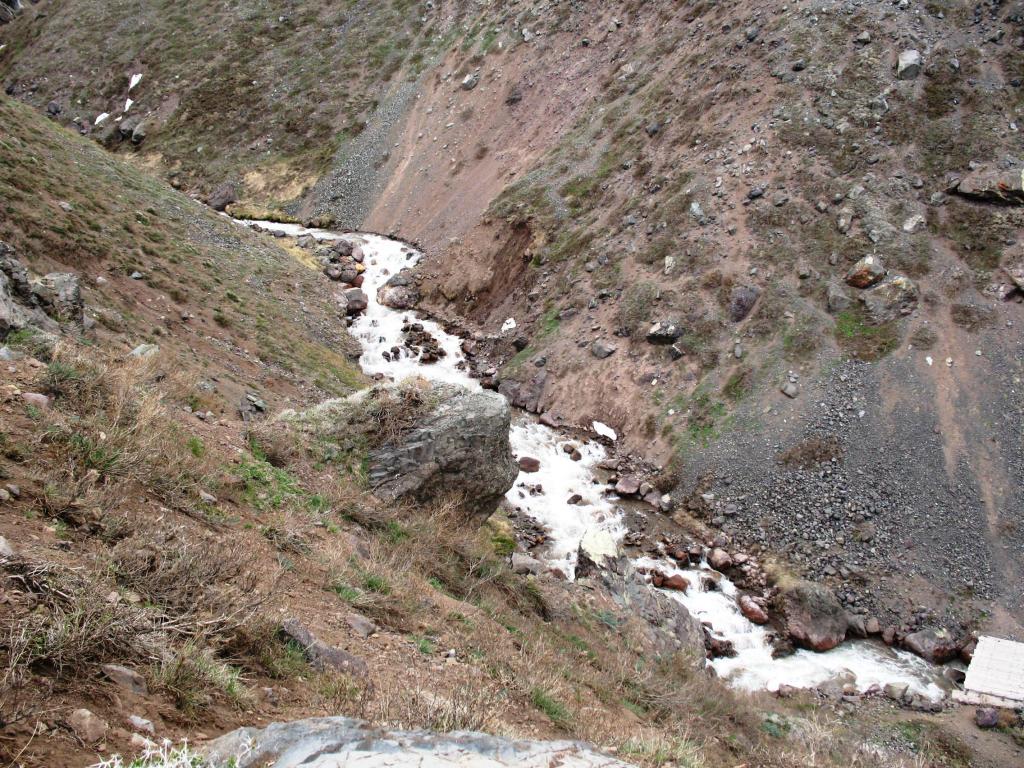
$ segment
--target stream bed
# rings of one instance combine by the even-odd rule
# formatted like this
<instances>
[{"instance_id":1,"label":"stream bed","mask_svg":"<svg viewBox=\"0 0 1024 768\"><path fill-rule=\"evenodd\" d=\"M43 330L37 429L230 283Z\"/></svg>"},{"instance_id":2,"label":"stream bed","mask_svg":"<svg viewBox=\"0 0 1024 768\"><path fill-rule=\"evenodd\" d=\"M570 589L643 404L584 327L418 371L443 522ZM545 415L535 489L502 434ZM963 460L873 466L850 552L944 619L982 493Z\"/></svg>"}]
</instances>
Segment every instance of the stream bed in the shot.
<instances>
[{"instance_id":1,"label":"stream bed","mask_svg":"<svg viewBox=\"0 0 1024 768\"><path fill-rule=\"evenodd\" d=\"M633 561L638 568L682 575L689 585L685 591L661 590L708 626L716 637L731 642L737 654L708 661L718 675L743 690L777 690L782 684L798 688L814 688L828 682L852 683L859 693L888 684L907 685L910 692L933 701L944 698L950 687L938 668L912 654L869 640L853 640L823 654L804 650L775 659L767 630L744 617L736 602L737 588L727 577L703 564L700 568L680 569L673 560L644 557ZM572 579L580 543L585 536L597 533L619 544L627 532L623 513L596 474L597 465L608 456L602 442L574 440L524 414L514 416L509 438L515 457L535 457L541 466L537 472L521 472L506 496L509 504L544 529L549 539L541 556L547 564ZM402 242L371 234L342 234L265 221L245 221L240 223L296 237L308 235L323 241L346 239L362 247L364 255L363 289L369 302L366 311L353 322L350 331L363 347L360 364L365 373L396 382L416 376L430 380L454 383L479 391L480 383L469 375L460 338L446 332L437 322L379 304L376 292L391 276L416 263L421 254ZM409 320L415 320L440 343L446 354L437 362L426 364L410 354L393 355L393 347L401 347L403 326ZM594 423L595 432L614 440L614 432L602 424ZM568 442L580 451L581 459L575 462L564 448ZM712 575L717 588L706 589L707 576ZM568 503L573 494L582 497L578 503Z\"/></svg>"}]
</instances>

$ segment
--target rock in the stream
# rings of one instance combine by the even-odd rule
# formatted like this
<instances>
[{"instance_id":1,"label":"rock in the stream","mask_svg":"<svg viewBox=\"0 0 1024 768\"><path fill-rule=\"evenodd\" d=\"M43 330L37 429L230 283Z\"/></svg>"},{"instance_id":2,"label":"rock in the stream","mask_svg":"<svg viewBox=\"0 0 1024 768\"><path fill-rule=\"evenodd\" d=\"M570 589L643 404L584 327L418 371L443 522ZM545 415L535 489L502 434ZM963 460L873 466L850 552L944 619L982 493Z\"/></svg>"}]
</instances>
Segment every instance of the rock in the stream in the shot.
<instances>
[{"instance_id":1,"label":"rock in the stream","mask_svg":"<svg viewBox=\"0 0 1024 768\"><path fill-rule=\"evenodd\" d=\"M798 646L817 651L827 651L842 643L846 636L848 625L848 618L846 612L833 593L825 586L802 581L781 590L780 597L787 630L790 637Z\"/></svg>"},{"instance_id":2,"label":"rock in the stream","mask_svg":"<svg viewBox=\"0 0 1024 768\"><path fill-rule=\"evenodd\" d=\"M579 742L510 740L475 732L440 733L427 731L387 731L364 722L341 717L323 717L272 724L262 729L249 727L235 730L209 743L203 751L208 762L215 768L291 768L298 765L344 765L355 764L385 768L401 768L417 766L445 766L449 768L548 768L556 765L574 768L630 768L629 764L599 753L594 748Z\"/></svg>"},{"instance_id":3,"label":"rock in the stream","mask_svg":"<svg viewBox=\"0 0 1024 768\"><path fill-rule=\"evenodd\" d=\"M526 473L534 473L539 472L541 465L539 460L533 457L524 456L519 458L517 463L520 470Z\"/></svg>"},{"instance_id":4,"label":"rock in the stream","mask_svg":"<svg viewBox=\"0 0 1024 768\"><path fill-rule=\"evenodd\" d=\"M408 271L404 270L394 275L378 289L377 298L382 305L395 309L402 310L412 309L420 301L420 292L411 275Z\"/></svg>"},{"instance_id":5,"label":"rock in the stream","mask_svg":"<svg viewBox=\"0 0 1024 768\"><path fill-rule=\"evenodd\" d=\"M768 623L769 617L763 606L748 595L741 595L738 601L738 605L743 615L754 624L762 625Z\"/></svg>"},{"instance_id":6,"label":"rock in the stream","mask_svg":"<svg viewBox=\"0 0 1024 768\"><path fill-rule=\"evenodd\" d=\"M960 641L952 632L943 628L927 628L907 635L903 640L904 647L921 657L935 664L941 664L956 658L960 649Z\"/></svg>"}]
</instances>

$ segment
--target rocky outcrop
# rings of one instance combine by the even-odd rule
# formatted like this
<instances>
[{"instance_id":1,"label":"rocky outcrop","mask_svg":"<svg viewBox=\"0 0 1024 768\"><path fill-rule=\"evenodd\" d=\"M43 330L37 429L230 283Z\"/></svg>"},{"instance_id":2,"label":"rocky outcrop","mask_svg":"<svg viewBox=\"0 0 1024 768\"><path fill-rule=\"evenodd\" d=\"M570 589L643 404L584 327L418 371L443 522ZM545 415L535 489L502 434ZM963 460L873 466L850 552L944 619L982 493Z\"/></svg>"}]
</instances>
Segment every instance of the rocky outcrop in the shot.
<instances>
[{"instance_id":1,"label":"rocky outcrop","mask_svg":"<svg viewBox=\"0 0 1024 768\"><path fill-rule=\"evenodd\" d=\"M514 482L519 469L513 457L509 441L511 410L504 398L488 392L472 392L452 384L433 384L429 397L437 404L413 428L370 454L368 478L373 491L382 499L415 498L422 501L448 494L462 496L464 507L475 515L488 517Z\"/></svg>"},{"instance_id":2,"label":"rocky outcrop","mask_svg":"<svg viewBox=\"0 0 1024 768\"><path fill-rule=\"evenodd\" d=\"M387 731L364 722L341 717L324 717L272 724L264 728L241 728L212 741L204 749L205 758L213 768L290 768L297 765L345 765L357 762L382 768L425 765L446 766L453 768L500 768L505 765L520 768L547 768L554 765L573 766L577 768L630 768L628 764L599 753L581 742L510 740L475 732L439 733L427 731Z\"/></svg>"},{"instance_id":3,"label":"rocky outcrop","mask_svg":"<svg viewBox=\"0 0 1024 768\"><path fill-rule=\"evenodd\" d=\"M833 593L824 586L802 581L783 589L779 596L787 633L796 645L816 651L827 651L839 645L845 639L849 621L846 612Z\"/></svg>"},{"instance_id":4,"label":"rocky outcrop","mask_svg":"<svg viewBox=\"0 0 1024 768\"><path fill-rule=\"evenodd\" d=\"M49 333L57 332L60 324L70 324L80 329L83 323L84 309L79 278L72 273L50 273L36 280L30 279L28 271L16 257L14 250L0 241L0 340L12 332L31 326Z\"/></svg>"},{"instance_id":5,"label":"rocky outcrop","mask_svg":"<svg viewBox=\"0 0 1024 768\"><path fill-rule=\"evenodd\" d=\"M967 175L951 187L950 191L958 195L979 201L1015 205L1024 205L1024 170L1001 171L989 169L980 169Z\"/></svg>"},{"instance_id":6,"label":"rocky outcrop","mask_svg":"<svg viewBox=\"0 0 1024 768\"><path fill-rule=\"evenodd\" d=\"M22 7L21 0L0 0L0 25L12 22Z\"/></svg>"},{"instance_id":7,"label":"rocky outcrop","mask_svg":"<svg viewBox=\"0 0 1024 768\"><path fill-rule=\"evenodd\" d=\"M916 285L907 277L900 275L891 275L869 290L863 293L860 297L868 316L872 323L881 324L909 314L918 306L919 291Z\"/></svg>"}]
</instances>

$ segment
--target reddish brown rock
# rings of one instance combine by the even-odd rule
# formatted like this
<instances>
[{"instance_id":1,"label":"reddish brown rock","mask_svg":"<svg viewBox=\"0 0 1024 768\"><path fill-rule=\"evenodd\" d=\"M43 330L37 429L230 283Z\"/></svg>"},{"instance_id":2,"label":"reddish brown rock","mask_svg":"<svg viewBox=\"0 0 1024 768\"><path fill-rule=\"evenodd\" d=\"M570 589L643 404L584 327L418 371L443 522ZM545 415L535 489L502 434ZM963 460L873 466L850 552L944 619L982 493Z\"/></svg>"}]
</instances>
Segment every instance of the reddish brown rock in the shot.
<instances>
[{"instance_id":1,"label":"reddish brown rock","mask_svg":"<svg viewBox=\"0 0 1024 768\"><path fill-rule=\"evenodd\" d=\"M630 496L634 495L639 491L640 485L640 480L636 476L630 475L625 475L619 479L615 486L615 490L619 495Z\"/></svg>"},{"instance_id":2,"label":"reddish brown rock","mask_svg":"<svg viewBox=\"0 0 1024 768\"><path fill-rule=\"evenodd\" d=\"M864 289L871 287L883 279L886 273L884 265L878 256L868 255L859 260L849 271L845 278L847 284L857 288Z\"/></svg>"},{"instance_id":3,"label":"reddish brown rock","mask_svg":"<svg viewBox=\"0 0 1024 768\"><path fill-rule=\"evenodd\" d=\"M708 563L714 570L722 570L733 566L733 558L723 549L715 547L708 555Z\"/></svg>"},{"instance_id":4,"label":"reddish brown rock","mask_svg":"<svg viewBox=\"0 0 1024 768\"><path fill-rule=\"evenodd\" d=\"M689 586L689 581L679 574L674 574L663 578L662 588L670 590L681 591L686 591Z\"/></svg>"},{"instance_id":5,"label":"reddish brown rock","mask_svg":"<svg viewBox=\"0 0 1024 768\"><path fill-rule=\"evenodd\" d=\"M518 466L522 472L531 473L537 473L540 469L540 463L538 459L527 456L523 456L518 459Z\"/></svg>"},{"instance_id":6,"label":"reddish brown rock","mask_svg":"<svg viewBox=\"0 0 1024 768\"><path fill-rule=\"evenodd\" d=\"M960 640L954 633L944 628L930 628L911 633L902 639L904 647L921 657L935 664L942 664L956 657L960 650Z\"/></svg>"},{"instance_id":7,"label":"reddish brown rock","mask_svg":"<svg viewBox=\"0 0 1024 768\"><path fill-rule=\"evenodd\" d=\"M787 633L796 645L819 652L829 650L839 645L845 639L849 623L848 615L833 593L827 587L809 582L799 582L784 589L780 594L782 609L786 622Z\"/></svg>"},{"instance_id":8,"label":"reddish brown rock","mask_svg":"<svg viewBox=\"0 0 1024 768\"><path fill-rule=\"evenodd\" d=\"M741 595L738 601L738 604L742 614L753 623L761 625L768 623L769 617L764 608L748 595Z\"/></svg>"}]
</instances>

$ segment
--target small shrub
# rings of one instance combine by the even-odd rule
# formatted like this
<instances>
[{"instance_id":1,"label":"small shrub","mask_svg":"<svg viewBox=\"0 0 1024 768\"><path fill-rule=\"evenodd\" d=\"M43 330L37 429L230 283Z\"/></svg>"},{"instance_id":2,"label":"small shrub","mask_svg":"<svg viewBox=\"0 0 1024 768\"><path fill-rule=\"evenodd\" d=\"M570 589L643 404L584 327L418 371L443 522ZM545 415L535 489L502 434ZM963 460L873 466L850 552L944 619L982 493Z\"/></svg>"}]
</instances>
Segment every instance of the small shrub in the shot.
<instances>
[{"instance_id":1,"label":"small shrub","mask_svg":"<svg viewBox=\"0 0 1024 768\"><path fill-rule=\"evenodd\" d=\"M570 724L572 717L567 707L559 701L551 696L547 691L541 688L533 688L530 692L530 700L533 706L545 714L556 726L564 728Z\"/></svg>"},{"instance_id":2,"label":"small shrub","mask_svg":"<svg viewBox=\"0 0 1024 768\"><path fill-rule=\"evenodd\" d=\"M868 361L878 360L895 350L899 343L899 336L896 322L891 322L880 325L873 325L869 323L863 309L855 308L842 311L836 316L835 335L841 349L852 356Z\"/></svg>"}]
</instances>

